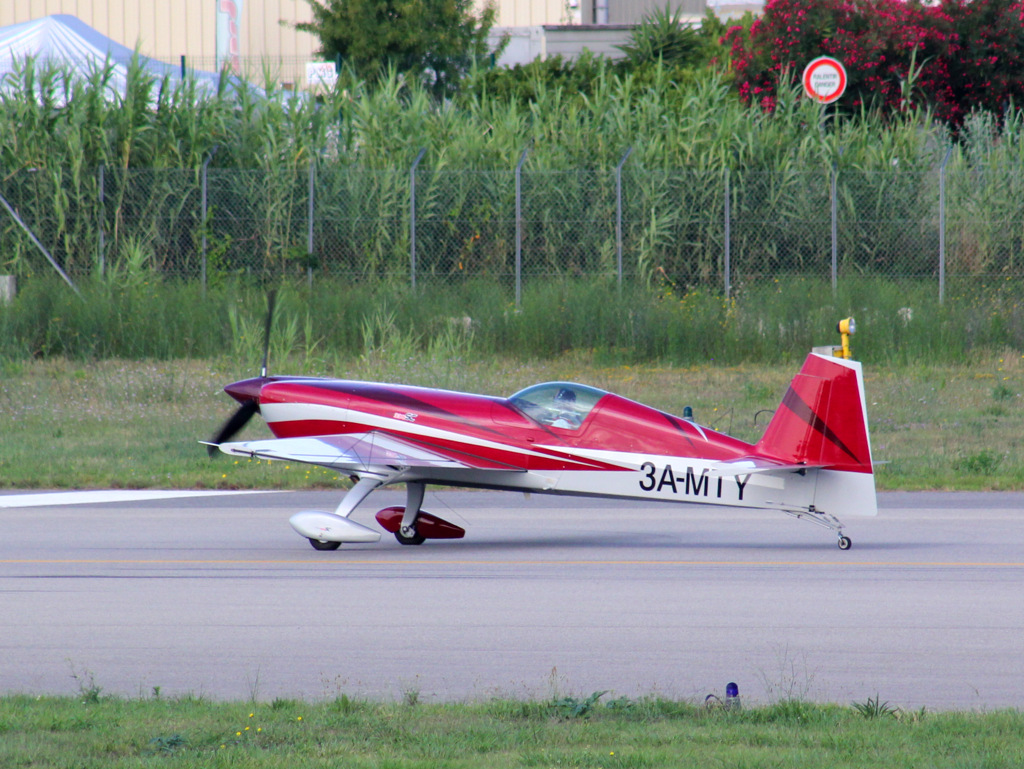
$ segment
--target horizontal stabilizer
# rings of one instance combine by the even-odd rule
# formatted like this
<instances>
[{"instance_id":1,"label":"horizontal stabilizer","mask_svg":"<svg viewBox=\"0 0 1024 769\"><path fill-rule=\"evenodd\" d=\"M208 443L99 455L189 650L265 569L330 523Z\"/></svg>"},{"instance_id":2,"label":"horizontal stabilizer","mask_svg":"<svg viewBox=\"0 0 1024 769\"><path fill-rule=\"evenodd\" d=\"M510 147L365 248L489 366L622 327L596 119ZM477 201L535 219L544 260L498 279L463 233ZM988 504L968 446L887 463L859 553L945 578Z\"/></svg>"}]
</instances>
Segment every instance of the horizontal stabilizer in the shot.
<instances>
[{"instance_id":1,"label":"horizontal stabilizer","mask_svg":"<svg viewBox=\"0 0 1024 769\"><path fill-rule=\"evenodd\" d=\"M792 463L788 464L755 458L723 462L713 465L710 469L710 475L714 477L718 476L727 478L759 474L782 474L798 472L803 472L814 469L820 469L824 465L800 464Z\"/></svg>"}]
</instances>

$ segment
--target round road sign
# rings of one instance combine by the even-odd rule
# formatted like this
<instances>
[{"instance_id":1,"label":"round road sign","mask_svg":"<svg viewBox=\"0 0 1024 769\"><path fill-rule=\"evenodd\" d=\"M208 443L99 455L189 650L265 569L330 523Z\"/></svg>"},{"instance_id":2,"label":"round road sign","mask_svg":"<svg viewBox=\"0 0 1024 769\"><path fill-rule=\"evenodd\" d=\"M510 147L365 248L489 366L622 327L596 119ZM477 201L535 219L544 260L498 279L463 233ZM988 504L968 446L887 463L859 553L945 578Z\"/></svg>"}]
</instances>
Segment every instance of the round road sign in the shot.
<instances>
[{"instance_id":1,"label":"round road sign","mask_svg":"<svg viewBox=\"0 0 1024 769\"><path fill-rule=\"evenodd\" d=\"M839 99L845 91L847 80L847 74L841 62L836 59L822 56L813 60L805 67L802 79L804 90L809 97L822 104L829 104Z\"/></svg>"}]
</instances>

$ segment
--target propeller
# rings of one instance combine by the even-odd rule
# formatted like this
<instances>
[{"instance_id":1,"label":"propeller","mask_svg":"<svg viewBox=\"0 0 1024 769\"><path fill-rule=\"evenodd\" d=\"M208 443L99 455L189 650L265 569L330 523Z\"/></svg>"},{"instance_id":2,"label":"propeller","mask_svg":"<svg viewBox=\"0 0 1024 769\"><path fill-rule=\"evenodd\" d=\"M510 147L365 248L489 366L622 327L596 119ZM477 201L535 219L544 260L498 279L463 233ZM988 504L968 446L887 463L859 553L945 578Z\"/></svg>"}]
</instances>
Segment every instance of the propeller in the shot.
<instances>
[{"instance_id":1,"label":"propeller","mask_svg":"<svg viewBox=\"0 0 1024 769\"><path fill-rule=\"evenodd\" d=\"M259 400L259 390L267 376L270 336L276 299L276 290L271 290L268 295L268 307L264 329L263 352L259 379L231 384L225 389L242 404L224 424L208 445L208 453L211 458L217 453L219 444L227 441L242 429L260 409Z\"/></svg>"},{"instance_id":2,"label":"propeller","mask_svg":"<svg viewBox=\"0 0 1024 769\"><path fill-rule=\"evenodd\" d=\"M243 403L225 423L211 441L211 445L207 445L209 457L213 457L217 454L219 444L227 441L245 426L254 414L259 411L259 405L257 400L251 400Z\"/></svg>"}]
</instances>

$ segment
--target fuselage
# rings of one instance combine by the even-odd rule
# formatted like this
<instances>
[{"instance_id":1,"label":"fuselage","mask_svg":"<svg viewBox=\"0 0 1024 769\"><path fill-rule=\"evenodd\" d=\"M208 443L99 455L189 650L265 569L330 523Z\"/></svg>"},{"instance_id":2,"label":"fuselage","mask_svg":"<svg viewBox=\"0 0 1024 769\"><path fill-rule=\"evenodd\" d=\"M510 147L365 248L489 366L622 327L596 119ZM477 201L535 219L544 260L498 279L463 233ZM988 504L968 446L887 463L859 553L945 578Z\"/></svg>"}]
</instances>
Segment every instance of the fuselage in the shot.
<instances>
[{"instance_id":1,"label":"fuselage","mask_svg":"<svg viewBox=\"0 0 1024 769\"><path fill-rule=\"evenodd\" d=\"M787 485L787 499L810 497L796 487L808 485L806 477L795 474L783 481L754 474L715 475L715 468L724 463L756 458L754 446L693 422L614 394L571 383L547 383L505 398L410 386L330 379L270 377L236 383L225 389L240 402L257 396L261 413L276 438L293 438L380 432L465 461L466 468L417 468L404 474L401 479L456 486L472 486L562 494L607 496L757 507L780 507L780 486ZM575 420L558 417L551 393L564 394L568 389L577 394Z\"/></svg>"}]
</instances>

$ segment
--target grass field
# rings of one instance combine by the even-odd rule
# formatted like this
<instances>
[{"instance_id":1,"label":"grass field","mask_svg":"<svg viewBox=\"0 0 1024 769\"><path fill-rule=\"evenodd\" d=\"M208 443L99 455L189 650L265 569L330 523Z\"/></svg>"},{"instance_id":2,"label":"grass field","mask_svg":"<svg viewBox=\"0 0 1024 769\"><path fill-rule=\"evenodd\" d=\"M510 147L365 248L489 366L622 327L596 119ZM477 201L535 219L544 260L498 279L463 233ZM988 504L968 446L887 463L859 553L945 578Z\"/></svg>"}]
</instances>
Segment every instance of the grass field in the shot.
<instances>
[{"instance_id":1,"label":"grass field","mask_svg":"<svg viewBox=\"0 0 1024 769\"><path fill-rule=\"evenodd\" d=\"M792 701L741 711L709 710L691 703L653 699L559 698L536 702L503 701L448 705L422 704L409 695L402 703L371 703L342 697L321 704L278 699L270 703L216 703L196 698L161 700L158 690L144 700L103 698L97 691L86 689L77 698L0 697L0 765L83 769L127 767L375 767L598 767L769 767L777 769L868 767L988 768L1019 767L1024 761L1024 714L1018 712L960 713L902 712L872 697L848 706L821 706Z\"/></svg>"},{"instance_id":2,"label":"grass field","mask_svg":"<svg viewBox=\"0 0 1024 769\"><path fill-rule=\"evenodd\" d=\"M72 698L0 695L0 767L375 767L795 767L1016 767L1024 765L1024 713L943 713L898 711L865 691L863 701L829 706L783 701L738 712L708 711L699 703L553 696L542 701L424 704L412 690L399 702L363 702L343 696L329 701L213 702L198 698L162 699L158 687L131 700L104 696L101 686L86 678ZM238 319L221 356L150 359L0 355L0 488L164 487L181 488L301 488L342 485L348 482L320 468L209 457L198 441L209 438L235 408L222 385L256 374L262 329L258 308ZM504 395L541 380L572 379L614 391L677 414L692 405L698 422L749 441L758 438L800 362L795 354L782 363L770 349L756 362L709 361L701 365L629 362L605 348L532 358L473 347L472 339L444 332L418 339L380 313L355 326L355 351L325 352L334 346L286 325L271 342L272 371L398 382ZM895 354L881 355L879 340L863 345L869 418L880 489L1024 489L1024 356L1015 350L964 345L948 358L929 360L909 339L885 341ZM270 435L258 418L239 437Z\"/></svg>"},{"instance_id":3,"label":"grass field","mask_svg":"<svg viewBox=\"0 0 1024 769\"><path fill-rule=\"evenodd\" d=\"M208 439L233 410L234 402L220 390L224 384L256 373L225 360L121 361L84 362L55 359L8 363L0 367L0 485L9 488L179 488L297 488L338 484L337 474L317 468L218 457L211 461L198 441ZM1008 351L1002 355L983 355L968 364L914 364L865 366L865 376L874 455L880 489L1024 489L1024 398L1024 356ZM651 365L604 365L592 355L578 353L540 362L417 351L409 348L334 360L331 364L294 358L275 370L414 384L502 395L539 381L570 379L608 389L679 415L688 404L700 423L747 440L757 439L799 365L777 364L678 367ZM255 419L240 437L270 436L262 421Z\"/></svg>"}]
</instances>

